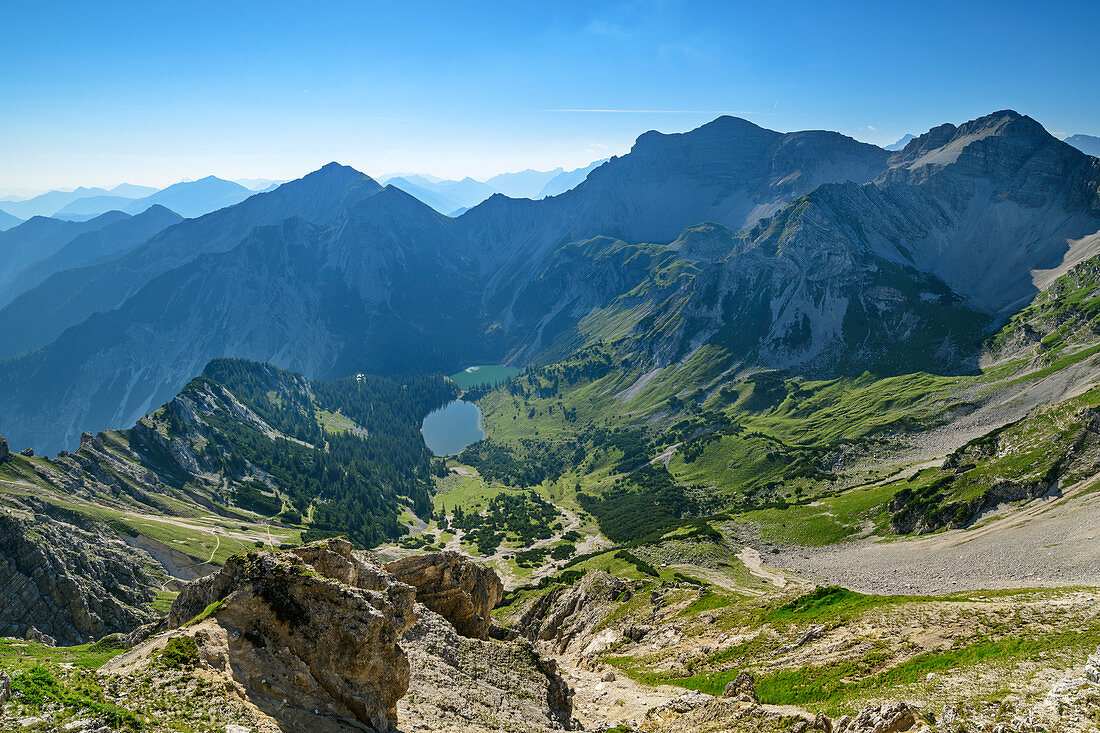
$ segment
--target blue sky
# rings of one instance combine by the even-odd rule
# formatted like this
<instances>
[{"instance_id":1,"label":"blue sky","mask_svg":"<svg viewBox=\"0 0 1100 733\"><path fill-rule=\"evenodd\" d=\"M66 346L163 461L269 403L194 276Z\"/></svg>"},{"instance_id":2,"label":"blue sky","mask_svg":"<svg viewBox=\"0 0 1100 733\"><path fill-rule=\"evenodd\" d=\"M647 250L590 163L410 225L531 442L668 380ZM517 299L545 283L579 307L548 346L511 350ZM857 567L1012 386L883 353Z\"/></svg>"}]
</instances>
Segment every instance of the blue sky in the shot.
<instances>
[{"instance_id":1,"label":"blue sky","mask_svg":"<svg viewBox=\"0 0 1100 733\"><path fill-rule=\"evenodd\" d=\"M483 178L504 170L582 166L591 160L624 152L641 131L686 131L722 113L736 114L775 130L830 128L881 145L948 120L957 123L1006 106L1033 116L1054 133L1100 134L1100 92L1095 61L1100 2L751 3L642 0L623 2L254 2L0 2L0 188L111 185L123 181L154 185L203 176L289 178L336 159L372 174L403 171Z\"/></svg>"}]
</instances>

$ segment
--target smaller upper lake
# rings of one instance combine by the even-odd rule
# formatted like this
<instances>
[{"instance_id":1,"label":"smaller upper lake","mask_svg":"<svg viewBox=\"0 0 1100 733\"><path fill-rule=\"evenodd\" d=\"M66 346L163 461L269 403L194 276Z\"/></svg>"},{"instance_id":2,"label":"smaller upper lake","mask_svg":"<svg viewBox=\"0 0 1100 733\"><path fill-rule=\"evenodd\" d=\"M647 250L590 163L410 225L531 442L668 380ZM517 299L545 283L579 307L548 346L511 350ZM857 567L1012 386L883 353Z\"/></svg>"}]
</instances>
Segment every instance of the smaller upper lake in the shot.
<instances>
[{"instance_id":1,"label":"smaller upper lake","mask_svg":"<svg viewBox=\"0 0 1100 733\"><path fill-rule=\"evenodd\" d=\"M458 454L467 446L484 438L485 433L482 427L482 416L480 408L475 404L461 400L455 400L429 414L423 421L422 432L425 443L435 456L450 456Z\"/></svg>"},{"instance_id":2,"label":"smaller upper lake","mask_svg":"<svg viewBox=\"0 0 1100 733\"><path fill-rule=\"evenodd\" d=\"M520 373L522 369L503 365L479 365L469 367L463 371L450 375L451 379L456 382L460 389L465 390L481 386L492 386L503 382Z\"/></svg>"}]
</instances>

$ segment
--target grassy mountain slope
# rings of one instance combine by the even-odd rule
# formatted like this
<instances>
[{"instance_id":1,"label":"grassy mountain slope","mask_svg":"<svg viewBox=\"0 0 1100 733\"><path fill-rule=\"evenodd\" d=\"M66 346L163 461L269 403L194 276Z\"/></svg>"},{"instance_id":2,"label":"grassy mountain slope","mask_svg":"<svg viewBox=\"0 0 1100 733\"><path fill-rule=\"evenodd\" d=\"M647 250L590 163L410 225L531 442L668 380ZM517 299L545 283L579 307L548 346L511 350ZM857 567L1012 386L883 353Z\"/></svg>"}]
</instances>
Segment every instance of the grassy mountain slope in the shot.
<instances>
[{"instance_id":1,"label":"grassy mountain slope","mask_svg":"<svg viewBox=\"0 0 1100 733\"><path fill-rule=\"evenodd\" d=\"M629 338L599 343L552 364L530 368L503 388L480 395L489 439L468 449L460 458L486 476L522 486L548 482L570 487L597 517L609 538L643 530L660 531L680 518L721 511L790 511L793 519L815 513L806 508L861 485L876 482L874 507L856 501L865 520L872 507L881 532L914 532L968 524L982 509L1039 495L1060 481L1064 485L1098 473L1091 457L1095 390L1076 397L1096 380L1090 368L1100 344L1095 328L1096 258L1068 272L986 340L985 369L972 375L943 376L917 371L886 376L869 373L815 381L792 371L740 370L713 344L662 370L649 370L633 353ZM965 420L988 425L982 438L944 442L930 454L921 442ZM1070 399L1029 412L1028 399L1015 400L1014 395L1042 394L1045 383L1060 380ZM956 450L939 469L926 468L908 480L882 481L907 466ZM853 533L861 523L854 513L848 520L835 517L825 535L838 539ZM622 509L655 499L660 511L639 513ZM628 530L615 527L631 518Z\"/></svg>"}]
</instances>

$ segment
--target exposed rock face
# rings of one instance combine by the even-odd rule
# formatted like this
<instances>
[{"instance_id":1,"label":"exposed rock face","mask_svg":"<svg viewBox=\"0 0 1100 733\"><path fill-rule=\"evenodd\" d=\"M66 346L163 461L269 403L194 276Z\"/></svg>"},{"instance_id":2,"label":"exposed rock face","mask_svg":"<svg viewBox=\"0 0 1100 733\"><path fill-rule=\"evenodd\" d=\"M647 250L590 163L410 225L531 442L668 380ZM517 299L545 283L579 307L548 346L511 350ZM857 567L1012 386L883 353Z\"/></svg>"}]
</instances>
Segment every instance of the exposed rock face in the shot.
<instances>
[{"instance_id":1,"label":"exposed rock face","mask_svg":"<svg viewBox=\"0 0 1100 733\"><path fill-rule=\"evenodd\" d=\"M7 459L9 452L9 448L6 439L0 436L0 463Z\"/></svg>"},{"instance_id":2,"label":"exposed rock face","mask_svg":"<svg viewBox=\"0 0 1100 733\"><path fill-rule=\"evenodd\" d=\"M1087 660L1084 672L1087 679L1094 683L1100 684L1100 648L1098 648L1095 654L1089 656Z\"/></svg>"},{"instance_id":3,"label":"exposed rock face","mask_svg":"<svg viewBox=\"0 0 1100 733\"><path fill-rule=\"evenodd\" d=\"M833 733L900 733L908 730L915 726L917 721L913 712L906 703L894 701L866 708L853 718L846 715L833 723Z\"/></svg>"},{"instance_id":4,"label":"exposed rock face","mask_svg":"<svg viewBox=\"0 0 1100 733\"><path fill-rule=\"evenodd\" d=\"M573 587L556 589L539 597L525 609L513 627L525 637L533 641L549 642L559 655L568 651L596 653L605 649L623 636L618 632L608 639L589 639L589 633L608 612L609 604L630 591L631 583L601 571L591 571ZM638 629L627 629L641 638L645 635L645 631Z\"/></svg>"},{"instance_id":5,"label":"exposed rock face","mask_svg":"<svg viewBox=\"0 0 1100 733\"><path fill-rule=\"evenodd\" d=\"M80 644L115 632L126 632L153 619L155 615L146 609L165 576L144 557L136 554L103 526L97 525L78 526L73 518L64 516L55 508L43 504L36 512L0 513L0 636L53 640L62 645Z\"/></svg>"},{"instance_id":6,"label":"exposed rock face","mask_svg":"<svg viewBox=\"0 0 1100 733\"><path fill-rule=\"evenodd\" d=\"M732 681L726 685L723 694L724 697L739 697L744 696L751 701L759 701L755 688L755 678L751 673L743 671Z\"/></svg>"},{"instance_id":7,"label":"exposed rock face","mask_svg":"<svg viewBox=\"0 0 1100 733\"><path fill-rule=\"evenodd\" d=\"M572 692L552 661L541 658L528 640L504 641L465 638L448 619L416 601L417 589L401 581L340 538L281 552L257 552L231 557L220 571L185 586L173 604L168 621L173 629L153 636L107 664L102 671L109 675L130 675L156 669L157 654L174 636L194 637L200 662L194 673L236 693L260 722L260 731L377 731L429 729L435 731L547 731L572 729ZM435 557L414 558L419 578L434 578L439 594L431 595L469 629L483 628L491 605L500 597L500 579L454 552Z\"/></svg>"},{"instance_id":8,"label":"exposed rock face","mask_svg":"<svg viewBox=\"0 0 1100 733\"><path fill-rule=\"evenodd\" d=\"M411 557L389 563L383 567L398 580L415 587L417 600L452 623L457 631L464 636L477 639L486 639L492 622L491 611L503 596L503 584L495 571L479 566L466 557L456 552L444 552Z\"/></svg>"},{"instance_id":9,"label":"exposed rock face","mask_svg":"<svg viewBox=\"0 0 1100 733\"><path fill-rule=\"evenodd\" d=\"M11 691L11 679L7 672L0 670L0 713L2 713L5 703L10 699Z\"/></svg>"},{"instance_id":10,"label":"exposed rock face","mask_svg":"<svg viewBox=\"0 0 1100 733\"><path fill-rule=\"evenodd\" d=\"M283 556L294 562L292 556L309 565L320 575L357 588L374 591L385 591L394 584L394 578L384 570L365 559L361 553L355 553L350 542L337 538L304 546L289 551ZM188 584L172 604L167 621L168 628L177 628L195 617L211 604L228 596L243 580L248 567L247 563L240 557L231 557L221 570Z\"/></svg>"},{"instance_id":11,"label":"exposed rock face","mask_svg":"<svg viewBox=\"0 0 1100 733\"><path fill-rule=\"evenodd\" d=\"M526 731L571 729L572 692L559 674L555 662L541 658L527 641L503 642L464 638L442 616L417 603L418 622L403 636L402 645L409 655L413 670L409 694L399 702L399 715L403 730L427 729L437 732L471 733L475 731Z\"/></svg>"},{"instance_id":12,"label":"exposed rock face","mask_svg":"<svg viewBox=\"0 0 1100 733\"><path fill-rule=\"evenodd\" d=\"M230 678L242 696L286 730L343 730L362 727L383 732L396 726L396 704L409 687L410 663L399 643L401 635L415 622L414 590L354 553L346 540L330 540L283 553L255 553L231 558L219 573L186 586L173 604L170 619L175 626L214 604L207 619L185 629L195 637L202 661ZM164 644L163 634L146 643Z\"/></svg>"}]
</instances>

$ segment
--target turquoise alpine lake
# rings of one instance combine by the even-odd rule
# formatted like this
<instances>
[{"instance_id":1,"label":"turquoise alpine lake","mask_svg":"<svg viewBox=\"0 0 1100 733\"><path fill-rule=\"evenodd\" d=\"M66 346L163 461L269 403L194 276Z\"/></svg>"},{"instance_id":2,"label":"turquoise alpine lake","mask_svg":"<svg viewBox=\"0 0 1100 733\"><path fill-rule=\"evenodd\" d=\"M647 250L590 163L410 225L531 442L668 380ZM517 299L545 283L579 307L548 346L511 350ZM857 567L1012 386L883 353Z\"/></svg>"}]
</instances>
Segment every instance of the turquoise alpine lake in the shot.
<instances>
[{"instance_id":1,"label":"turquoise alpine lake","mask_svg":"<svg viewBox=\"0 0 1100 733\"><path fill-rule=\"evenodd\" d=\"M458 454L467 446L484 438L485 433L482 427L482 412L476 404L460 400L455 400L429 414L423 421L422 432L425 443L435 456L449 456Z\"/></svg>"},{"instance_id":2,"label":"turquoise alpine lake","mask_svg":"<svg viewBox=\"0 0 1100 733\"><path fill-rule=\"evenodd\" d=\"M478 365L469 367L460 372L450 375L451 379L456 382L460 389L465 390L481 386L494 386L503 382L520 373L522 369L503 365Z\"/></svg>"}]
</instances>

